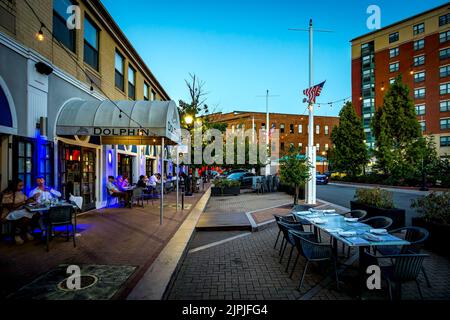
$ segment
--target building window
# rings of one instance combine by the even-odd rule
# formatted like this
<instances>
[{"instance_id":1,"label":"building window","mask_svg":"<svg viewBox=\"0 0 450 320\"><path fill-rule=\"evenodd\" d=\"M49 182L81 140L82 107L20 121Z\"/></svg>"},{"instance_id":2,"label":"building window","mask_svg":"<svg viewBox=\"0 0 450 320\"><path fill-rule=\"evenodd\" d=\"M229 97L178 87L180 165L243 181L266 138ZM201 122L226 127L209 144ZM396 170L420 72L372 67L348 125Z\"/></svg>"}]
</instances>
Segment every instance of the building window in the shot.
<instances>
[{"instance_id":1,"label":"building window","mask_svg":"<svg viewBox=\"0 0 450 320\"><path fill-rule=\"evenodd\" d=\"M320 125L316 125L316 126L315 130L316 134L320 134Z\"/></svg>"},{"instance_id":2,"label":"building window","mask_svg":"<svg viewBox=\"0 0 450 320\"><path fill-rule=\"evenodd\" d=\"M365 68L369 66L373 63L373 58L374 60L373 56L369 55L367 56L363 56L362 60L362 64L363 68Z\"/></svg>"},{"instance_id":3,"label":"building window","mask_svg":"<svg viewBox=\"0 0 450 320\"><path fill-rule=\"evenodd\" d=\"M280 150L283 151L284 151L285 147L285 143L283 142L281 142L280 145Z\"/></svg>"},{"instance_id":4,"label":"building window","mask_svg":"<svg viewBox=\"0 0 450 320\"><path fill-rule=\"evenodd\" d=\"M426 123L425 121L421 121L419 122L421 129L421 131L424 132L426 131Z\"/></svg>"},{"instance_id":5,"label":"building window","mask_svg":"<svg viewBox=\"0 0 450 320\"><path fill-rule=\"evenodd\" d=\"M71 51L74 52L76 51L76 30L67 28L66 22L69 17L67 10L68 7L75 4L70 0L53 0L53 34L55 39L61 43Z\"/></svg>"},{"instance_id":6,"label":"building window","mask_svg":"<svg viewBox=\"0 0 450 320\"><path fill-rule=\"evenodd\" d=\"M121 90L124 91L124 58L116 49L115 56L115 87Z\"/></svg>"},{"instance_id":7,"label":"building window","mask_svg":"<svg viewBox=\"0 0 450 320\"><path fill-rule=\"evenodd\" d=\"M445 118L447 119L441 119L440 122L440 129L442 130L446 130L450 129L450 118Z\"/></svg>"},{"instance_id":8,"label":"building window","mask_svg":"<svg viewBox=\"0 0 450 320\"><path fill-rule=\"evenodd\" d=\"M397 78L390 78L389 83L391 85L395 83L396 79Z\"/></svg>"},{"instance_id":9,"label":"building window","mask_svg":"<svg viewBox=\"0 0 450 320\"><path fill-rule=\"evenodd\" d=\"M414 73L414 82L417 83L425 81L425 72L424 71L420 72Z\"/></svg>"},{"instance_id":10,"label":"building window","mask_svg":"<svg viewBox=\"0 0 450 320\"><path fill-rule=\"evenodd\" d=\"M130 65L128 68L128 97L132 99L135 99L135 82L136 72Z\"/></svg>"},{"instance_id":11,"label":"building window","mask_svg":"<svg viewBox=\"0 0 450 320\"><path fill-rule=\"evenodd\" d=\"M84 61L96 70L99 70L99 31L97 27L91 22L89 18L85 17L84 24Z\"/></svg>"},{"instance_id":12,"label":"building window","mask_svg":"<svg viewBox=\"0 0 450 320\"><path fill-rule=\"evenodd\" d=\"M363 83L371 82L373 78L374 70L372 69L366 69L368 70L364 70L362 74L362 79Z\"/></svg>"},{"instance_id":13,"label":"building window","mask_svg":"<svg viewBox=\"0 0 450 320\"><path fill-rule=\"evenodd\" d=\"M392 72L397 72L399 69L399 62L394 62L396 63L391 63L389 66L389 71Z\"/></svg>"},{"instance_id":14,"label":"building window","mask_svg":"<svg viewBox=\"0 0 450 320\"><path fill-rule=\"evenodd\" d=\"M449 40L450 38L450 30L447 31L443 32L442 31L439 35L439 39L440 43L443 43Z\"/></svg>"},{"instance_id":15,"label":"building window","mask_svg":"<svg viewBox=\"0 0 450 320\"><path fill-rule=\"evenodd\" d=\"M53 156L53 150L51 142L44 142L46 143L39 144L38 159L39 163L38 170L38 176L40 176L44 177L46 182L51 185L53 181L53 177L52 173L53 163L52 158L53 160L52 154Z\"/></svg>"},{"instance_id":16,"label":"building window","mask_svg":"<svg viewBox=\"0 0 450 320\"><path fill-rule=\"evenodd\" d=\"M149 100L149 95L150 91L149 86L145 81L144 83L144 93L143 91L144 100L147 101Z\"/></svg>"},{"instance_id":17,"label":"building window","mask_svg":"<svg viewBox=\"0 0 450 320\"><path fill-rule=\"evenodd\" d=\"M445 112L450 111L450 100L445 100L447 101L440 101L440 110L441 112Z\"/></svg>"},{"instance_id":18,"label":"building window","mask_svg":"<svg viewBox=\"0 0 450 320\"><path fill-rule=\"evenodd\" d=\"M390 58L393 58L399 55L399 48L397 47L395 48L390 49L389 54Z\"/></svg>"},{"instance_id":19,"label":"building window","mask_svg":"<svg viewBox=\"0 0 450 320\"><path fill-rule=\"evenodd\" d=\"M443 26L449 23L450 21L450 13L444 15L439 17L439 26Z\"/></svg>"},{"instance_id":20,"label":"building window","mask_svg":"<svg viewBox=\"0 0 450 320\"><path fill-rule=\"evenodd\" d=\"M445 137L440 137L440 145L441 147L445 147L450 146L450 136L443 136Z\"/></svg>"},{"instance_id":21,"label":"building window","mask_svg":"<svg viewBox=\"0 0 450 320\"><path fill-rule=\"evenodd\" d=\"M421 99L425 98L426 92L425 88L417 88L419 89L414 89L414 98L417 99Z\"/></svg>"},{"instance_id":22,"label":"building window","mask_svg":"<svg viewBox=\"0 0 450 320\"><path fill-rule=\"evenodd\" d=\"M298 146L299 152L301 152L303 148L303 144L300 142L299 144L298 142Z\"/></svg>"},{"instance_id":23,"label":"building window","mask_svg":"<svg viewBox=\"0 0 450 320\"><path fill-rule=\"evenodd\" d=\"M424 64L425 62L425 55L420 55L422 56L418 56L414 57L414 66L419 66Z\"/></svg>"},{"instance_id":24,"label":"building window","mask_svg":"<svg viewBox=\"0 0 450 320\"><path fill-rule=\"evenodd\" d=\"M302 124L299 124L298 127L298 133L301 134L302 132Z\"/></svg>"},{"instance_id":25,"label":"building window","mask_svg":"<svg viewBox=\"0 0 450 320\"><path fill-rule=\"evenodd\" d=\"M317 152L319 152L320 148L320 144L318 142L316 145Z\"/></svg>"},{"instance_id":26,"label":"building window","mask_svg":"<svg viewBox=\"0 0 450 320\"><path fill-rule=\"evenodd\" d=\"M285 131L285 125L284 124L280 124L280 133L284 133Z\"/></svg>"},{"instance_id":27,"label":"building window","mask_svg":"<svg viewBox=\"0 0 450 320\"><path fill-rule=\"evenodd\" d=\"M425 115L426 108L424 104L420 105L416 105L415 107L416 111L416 114L420 116L421 115Z\"/></svg>"},{"instance_id":28,"label":"building window","mask_svg":"<svg viewBox=\"0 0 450 320\"><path fill-rule=\"evenodd\" d=\"M440 77L442 78L446 77L450 75L450 65L448 65L440 67Z\"/></svg>"},{"instance_id":29,"label":"building window","mask_svg":"<svg viewBox=\"0 0 450 320\"><path fill-rule=\"evenodd\" d=\"M330 126L326 125L324 127L324 134L327 135L329 134L329 127Z\"/></svg>"},{"instance_id":30,"label":"building window","mask_svg":"<svg viewBox=\"0 0 450 320\"><path fill-rule=\"evenodd\" d=\"M17 163L17 177L22 180L24 184L25 192L29 192L34 182L33 179L33 145L34 145L31 141L23 140L19 140L17 143L18 152Z\"/></svg>"},{"instance_id":31,"label":"building window","mask_svg":"<svg viewBox=\"0 0 450 320\"><path fill-rule=\"evenodd\" d=\"M399 34L400 33L396 32L389 35L389 43L391 43L395 42L399 40Z\"/></svg>"},{"instance_id":32,"label":"building window","mask_svg":"<svg viewBox=\"0 0 450 320\"><path fill-rule=\"evenodd\" d=\"M421 24L414 25L413 28L413 34L416 35L423 33L425 31L425 27L424 23L419 23Z\"/></svg>"},{"instance_id":33,"label":"building window","mask_svg":"<svg viewBox=\"0 0 450 320\"><path fill-rule=\"evenodd\" d=\"M439 51L439 58L442 60L446 59L450 57L450 48L446 48Z\"/></svg>"},{"instance_id":34,"label":"building window","mask_svg":"<svg viewBox=\"0 0 450 320\"><path fill-rule=\"evenodd\" d=\"M329 145L327 144L325 144L325 151L328 151L329 149Z\"/></svg>"},{"instance_id":35,"label":"building window","mask_svg":"<svg viewBox=\"0 0 450 320\"><path fill-rule=\"evenodd\" d=\"M290 124L290 133L293 134L294 132L294 124Z\"/></svg>"},{"instance_id":36,"label":"building window","mask_svg":"<svg viewBox=\"0 0 450 320\"><path fill-rule=\"evenodd\" d=\"M156 94L154 90L152 89L151 92L151 96L150 98L153 102L155 100Z\"/></svg>"},{"instance_id":37,"label":"building window","mask_svg":"<svg viewBox=\"0 0 450 320\"><path fill-rule=\"evenodd\" d=\"M449 94L450 92L450 83L444 83L446 84L441 84L440 87L440 95L442 95Z\"/></svg>"},{"instance_id":38,"label":"building window","mask_svg":"<svg viewBox=\"0 0 450 320\"><path fill-rule=\"evenodd\" d=\"M419 50L423 49L425 44L425 40L423 39L419 39L421 40L414 41L414 50Z\"/></svg>"}]
</instances>

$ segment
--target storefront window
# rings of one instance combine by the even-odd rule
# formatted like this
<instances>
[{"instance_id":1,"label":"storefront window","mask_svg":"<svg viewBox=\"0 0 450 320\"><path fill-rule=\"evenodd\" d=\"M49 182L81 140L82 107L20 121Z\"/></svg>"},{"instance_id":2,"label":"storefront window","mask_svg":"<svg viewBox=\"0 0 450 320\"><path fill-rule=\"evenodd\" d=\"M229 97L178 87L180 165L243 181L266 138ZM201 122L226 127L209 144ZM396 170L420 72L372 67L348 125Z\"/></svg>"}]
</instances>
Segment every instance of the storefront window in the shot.
<instances>
[{"instance_id":1,"label":"storefront window","mask_svg":"<svg viewBox=\"0 0 450 320\"><path fill-rule=\"evenodd\" d=\"M17 177L23 181L26 193L28 194L32 187L33 183L33 144L31 141L21 140L17 143L18 152L17 154L18 156L16 164L17 164Z\"/></svg>"}]
</instances>

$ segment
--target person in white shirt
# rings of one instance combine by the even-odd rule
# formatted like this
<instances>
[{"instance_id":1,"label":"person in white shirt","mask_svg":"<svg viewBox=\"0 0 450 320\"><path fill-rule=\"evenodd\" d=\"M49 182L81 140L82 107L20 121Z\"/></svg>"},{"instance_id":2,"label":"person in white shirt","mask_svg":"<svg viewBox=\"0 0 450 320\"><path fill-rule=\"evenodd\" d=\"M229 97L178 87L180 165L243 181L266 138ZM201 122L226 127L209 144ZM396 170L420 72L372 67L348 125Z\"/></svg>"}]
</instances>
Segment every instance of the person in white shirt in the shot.
<instances>
[{"instance_id":1,"label":"person in white shirt","mask_svg":"<svg viewBox=\"0 0 450 320\"><path fill-rule=\"evenodd\" d=\"M52 200L53 198L57 198L61 197L61 193L58 191L52 188L47 187L45 184L45 179L41 176L36 179L37 185L37 187L30 192L29 197L34 197L38 203L41 203Z\"/></svg>"},{"instance_id":2,"label":"person in white shirt","mask_svg":"<svg viewBox=\"0 0 450 320\"><path fill-rule=\"evenodd\" d=\"M152 187L156 188L157 184L157 183L161 182L160 181L158 177L158 175L159 174L155 173L150 177L148 185Z\"/></svg>"}]
</instances>

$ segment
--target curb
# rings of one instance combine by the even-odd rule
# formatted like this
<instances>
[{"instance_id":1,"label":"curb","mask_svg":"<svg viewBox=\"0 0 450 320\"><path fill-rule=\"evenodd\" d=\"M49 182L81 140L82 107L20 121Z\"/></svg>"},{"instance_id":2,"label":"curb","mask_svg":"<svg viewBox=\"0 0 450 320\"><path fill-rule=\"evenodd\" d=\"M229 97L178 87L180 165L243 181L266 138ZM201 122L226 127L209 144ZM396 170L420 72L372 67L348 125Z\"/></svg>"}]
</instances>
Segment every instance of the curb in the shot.
<instances>
[{"instance_id":1,"label":"curb","mask_svg":"<svg viewBox=\"0 0 450 320\"><path fill-rule=\"evenodd\" d=\"M180 227L160 253L151 266L148 268L143 276L128 296L126 300L159 300L163 299L166 290L171 281L173 275L174 275L179 262L185 253L188 244L195 230L196 225L209 200L211 192L211 188L210 187L200 199Z\"/></svg>"}]
</instances>

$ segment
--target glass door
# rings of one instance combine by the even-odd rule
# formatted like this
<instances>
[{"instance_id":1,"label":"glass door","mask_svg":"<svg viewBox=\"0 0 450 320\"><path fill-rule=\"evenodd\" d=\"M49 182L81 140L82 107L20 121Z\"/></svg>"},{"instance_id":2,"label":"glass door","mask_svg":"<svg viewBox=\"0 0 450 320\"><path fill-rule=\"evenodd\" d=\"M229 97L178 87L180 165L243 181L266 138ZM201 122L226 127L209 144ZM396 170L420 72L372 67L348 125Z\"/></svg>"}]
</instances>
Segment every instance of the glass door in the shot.
<instances>
[{"instance_id":1,"label":"glass door","mask_svg":"<svg viewBox=\"0 0 450 320\"><path fill-rule=\"evenodd\" d=\"M81 188L80 190L81 182L81 148L76 146L72 146L67 144L61 144L60 155L61 162L60 163L60 179L61 191L65 199L69 199L70 195L77 196L81 196Z\"/></svg>"},{"instance_id":2,"label":"glass door","mask_svg":"<svg viewBox=\"0 0 450 320\"><path fill-rule=\"evenodd\" d=\"M122 176L127 176L128 178L129 183L132 183L133 180L132 169L133 156L126 155L118 153L118 174Z\"/></svg>"},{"instance_id":3,"label":"glass door","mask_svg":"<svg viewBox=\"0 0 450 320\"><path fill-rule=\"evenodd\" d=\"M95 182L96 178L95 173L95 167L96 151L92 149L83 148L82 151L82 161L81 165L82 169L81 190L81 194L83 198L83 202L84 210L94 209L96 200L95 195Z\"/></svg>"}]
</instances>

